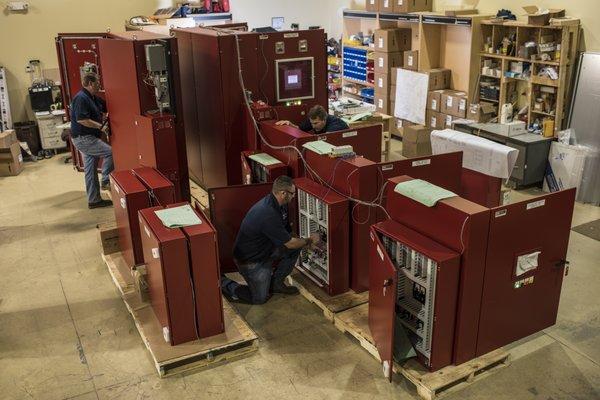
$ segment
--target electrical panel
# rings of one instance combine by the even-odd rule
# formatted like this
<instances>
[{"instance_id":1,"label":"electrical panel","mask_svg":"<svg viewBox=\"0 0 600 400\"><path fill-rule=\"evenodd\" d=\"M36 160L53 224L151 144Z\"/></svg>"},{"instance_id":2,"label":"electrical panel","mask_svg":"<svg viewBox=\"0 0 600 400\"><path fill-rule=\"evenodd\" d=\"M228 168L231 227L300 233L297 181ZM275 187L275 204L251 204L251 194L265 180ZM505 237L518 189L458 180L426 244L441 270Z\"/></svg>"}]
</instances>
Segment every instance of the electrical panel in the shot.
<instances>
[{"instance_id":1,"label":"electrical panel","mask_svg":"<svg viewBox=\"0 0 600 400\"><path fill-rule=\"evenodd\" d=\"M437 263L433 260L406 245L383 234L382 241L388 255L397 268L397 292L396 296L397 318L406 329L416 351L420 352L427 359L427 365L430 365L433 324L433 311L435 300L435 291Z\"/></svg>"},{"instance_id":2,"label":"electrical panel","mask_svg":"<svg viewBox=\"0 0 600 400\"><path fill-rule=\"evenodd\" d=\"M154 88L157 106L160 112L171 109L170 91L168 67L166 54L167 50L166 47L161 44L148 44L144 46L147 72L148 70L148 80L143 81Z\"/></svg>"},{"instance_id":3,"label":"electrical panel","mask_svg":"<svg viewBox=\"0 0 600 400\"><path fill-rule=\"evenodd\" d=\"M273 182L277 177L288 174L288 167L277 159L265 153L261 153L254 151L243 151L241 155L242 175L244 184L261 183Z\"/></svg>"},{"instance_id":4,"label":"electrical panel","mask_svg":"<svg viewBox=\"0 0 600 400\"><path fill-rule=\"evenodd\" d=\"M348 290L349 280L349 264L348 253L349 249L348 220L348 202L345 198L306 178L301 178L295 181L297 190L299 233L300 237L307 237L316 232L320 235L320 242L310 249L302 249L299 259L298 269L322 287L331 295L339 294Z\"/></svg>"},{"instance_id":5,"label":"electrical panel","mask_svg":"<svg viewBox=\"0 0 600 400\"><path fill-rule=\"evenodd\" d=\"M429 370L434 371L452 363L459 277L460 255L452 250L396 221L388 220L372 225L370 235L371 242L370 255L369 325L382 360L391 364L395 360L402 361L407 352L399 338L406 336L416 353L419 361ZM405 335L398 331L403 328Z\"/></svg>"}]
</instances>

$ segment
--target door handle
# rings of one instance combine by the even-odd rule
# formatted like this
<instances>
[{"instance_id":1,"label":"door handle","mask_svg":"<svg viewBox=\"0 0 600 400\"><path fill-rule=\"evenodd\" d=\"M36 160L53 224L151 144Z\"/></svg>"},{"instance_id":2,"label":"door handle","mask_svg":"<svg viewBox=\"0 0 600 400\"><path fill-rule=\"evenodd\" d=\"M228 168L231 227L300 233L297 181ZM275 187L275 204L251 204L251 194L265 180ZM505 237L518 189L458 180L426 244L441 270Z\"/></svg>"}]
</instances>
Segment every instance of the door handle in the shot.
<instances>
[{"instance_id":1,"label":"door handle","mask_svg":"<svg viewBox=\"0 0 600 400\"><path fill-rule=\"evenodd\" d=\"M565 272L565 276L567 276L569 272L569 270L570 262L567 260L559 260L555 265L556 268L564 268Z\"/></svg>"}]
</instances>

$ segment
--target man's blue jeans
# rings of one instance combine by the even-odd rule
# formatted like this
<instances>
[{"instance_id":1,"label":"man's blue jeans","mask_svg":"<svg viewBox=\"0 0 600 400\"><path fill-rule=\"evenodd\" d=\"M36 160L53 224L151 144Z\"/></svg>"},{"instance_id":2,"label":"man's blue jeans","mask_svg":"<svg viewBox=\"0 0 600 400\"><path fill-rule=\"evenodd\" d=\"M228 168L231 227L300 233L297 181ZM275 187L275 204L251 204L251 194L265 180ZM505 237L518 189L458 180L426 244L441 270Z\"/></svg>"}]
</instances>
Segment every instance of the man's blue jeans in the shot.
<instances>
[{"instance_id":1,"label":"man's blue jeans","mask_svg":"<svg viewBox=\"0 0 600 400\"><path fill-rule=\"evenodd\" d=\"M268 300L269 296L270 288L283 285L285 278L292 272L301 250L287 250L284 257L280 258L276 268L272 268L273 262L272 258L265 262L246 264L238 264L238 270L249 286L239 285L225 277L222 278L221 285L222 289L228 294L239 298L251 304L263 304Z\"/></svg>"},{"instance_id":2,"label":"man's blue jeans","mask_svg":"<svg viewBox=\"0 0 600 400\"><path fill-rule=\"evenodd\" d=\"M114 170L111 146L95 136L89 135L82 135L84 136L72 137L72 142L75 146L84 156L84 171L87 196L89 204L96 203L102 200L100 193L97 170L97 163L99 158L103 158L102 173L102 184L105 185L109 183L109 174Z\"/></svg>"}]
</instances>

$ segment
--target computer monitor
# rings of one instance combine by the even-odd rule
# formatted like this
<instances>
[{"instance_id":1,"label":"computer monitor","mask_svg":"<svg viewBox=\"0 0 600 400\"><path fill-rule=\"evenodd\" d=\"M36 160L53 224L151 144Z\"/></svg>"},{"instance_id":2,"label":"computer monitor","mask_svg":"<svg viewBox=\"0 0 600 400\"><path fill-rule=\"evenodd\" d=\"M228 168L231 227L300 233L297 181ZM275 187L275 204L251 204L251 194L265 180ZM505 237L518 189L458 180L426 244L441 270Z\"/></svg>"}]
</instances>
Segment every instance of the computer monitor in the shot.
<instances>
[{"instance_id":1,"label":"computer monitor","mask_svg":"<svg viewBox=\"0 0 600 400\"><path fill-rule=\"evenodd\" d=\"M306 57L300 58L276 60L276 86L277 102L291 101L314 98L314 57Z\"/></svg>"},{"instance_id":2,"label":"computer monitor","mask_svg":"<svg viewBox=\"0 0 600 400\"><path fill-rule=\"evenodd\" d=\"M272 17L271 20L271 27L277 31L278 31L282 30L284 26L285 18L283 17Z\"/></svg>"}]
</instances>

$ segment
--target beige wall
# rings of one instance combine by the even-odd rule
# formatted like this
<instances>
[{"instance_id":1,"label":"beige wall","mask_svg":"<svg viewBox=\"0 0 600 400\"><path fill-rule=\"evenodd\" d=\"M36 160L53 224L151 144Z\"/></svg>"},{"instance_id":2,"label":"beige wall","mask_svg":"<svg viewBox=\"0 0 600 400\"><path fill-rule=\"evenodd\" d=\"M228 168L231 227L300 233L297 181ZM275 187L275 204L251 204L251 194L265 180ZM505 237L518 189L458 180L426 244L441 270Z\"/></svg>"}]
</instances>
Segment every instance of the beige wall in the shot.
<instances>
[{"instance_id":1,"label":"beige wall","mask_svg":"<svg viewBox=\"0 0 600 400\"><path fill-rule=\"evenodd\" d=\"M40 59L44 68L53 69L58 67L54 39L58 32L85 32L104 31L109 27L114 31L123 31L125 20L135 15L152 13L157 7L159 0L103 0L99 1L83 0L29 0L30 8L27 14L0 12L0 64L7 69L10 101L13 121L22 121L32 117L28 104L27 89L30 85L30 76L24 70L30 59Z\"/></svg>"}]
</instances>

